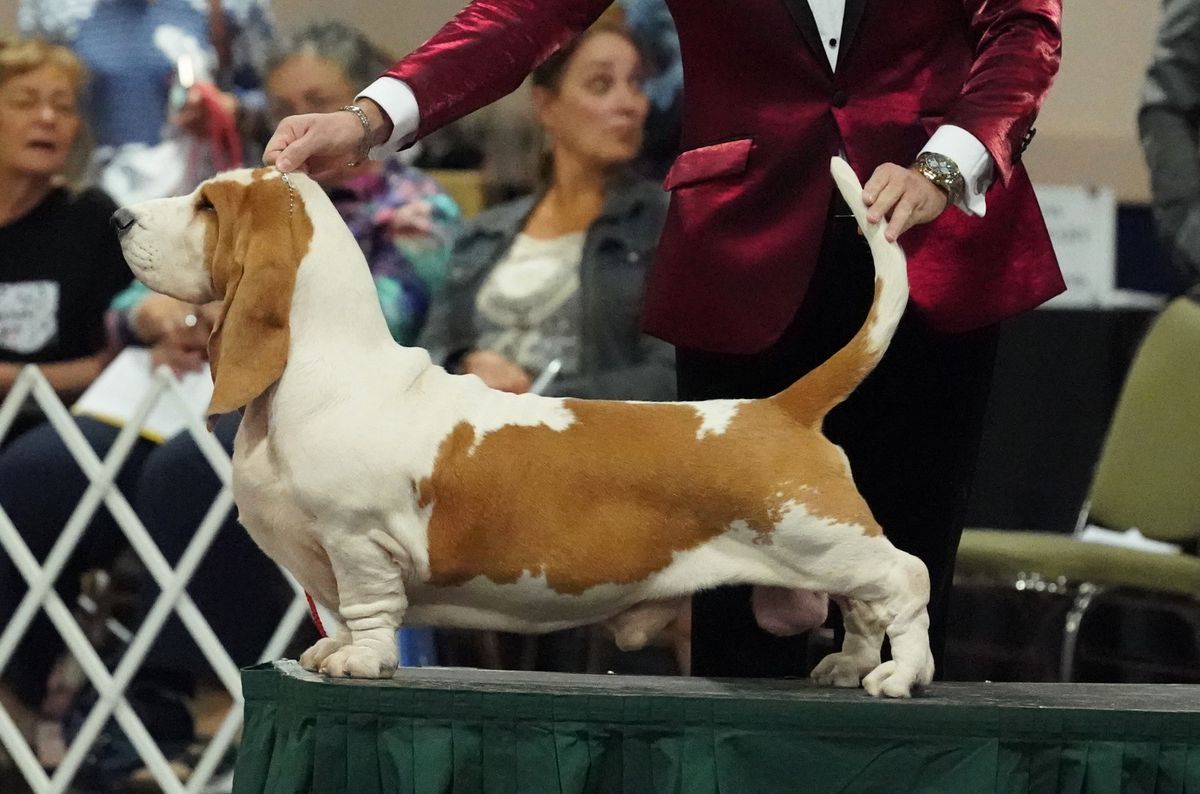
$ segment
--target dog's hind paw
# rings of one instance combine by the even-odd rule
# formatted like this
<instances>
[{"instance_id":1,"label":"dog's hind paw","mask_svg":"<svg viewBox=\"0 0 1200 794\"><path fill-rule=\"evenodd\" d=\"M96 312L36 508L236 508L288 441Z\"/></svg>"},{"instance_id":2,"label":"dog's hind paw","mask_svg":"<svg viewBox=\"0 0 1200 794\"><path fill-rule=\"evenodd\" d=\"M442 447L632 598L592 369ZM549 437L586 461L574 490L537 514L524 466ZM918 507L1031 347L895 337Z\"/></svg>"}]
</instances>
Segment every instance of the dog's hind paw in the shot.
<instances>
[{"instance_id":1,"label":"dog's hind paw","mask_svg":"<svg viewBox=\"0 0 1200 794\"><path fill-rule=\"evenodd\" d=\"M863 677L873 669L878 663L878 656L874 659L868 659L842 652L828 655L816 665L811 674L811 678L819 685L843 688L858 688L862 682Z\"/></svg>"},{"instance_id":2,"label":"dog's hind paw","mask_svg":"<svg viewBox=\"0 0 1200 794\"><path fill-rule=\"evenodd\" d=\"M302 654L299 661L302 668L312 672L317 672L328 657L347 644L344 640L336 639L332 637L323 637Z\"/></svg>"},{"instance_id":3,"label":"dog's hind paw","mask_svg":"<svg viewBox=\"0 0 1200 794\"><path fill-rule=\"evenodd\" d=\"M385 678L392 676L396 668L397 660L394 655L388 657L372 648L350 644L337 649L322 662L319 668L320 672L332 677Z\"/></svg>"}]
</instances>

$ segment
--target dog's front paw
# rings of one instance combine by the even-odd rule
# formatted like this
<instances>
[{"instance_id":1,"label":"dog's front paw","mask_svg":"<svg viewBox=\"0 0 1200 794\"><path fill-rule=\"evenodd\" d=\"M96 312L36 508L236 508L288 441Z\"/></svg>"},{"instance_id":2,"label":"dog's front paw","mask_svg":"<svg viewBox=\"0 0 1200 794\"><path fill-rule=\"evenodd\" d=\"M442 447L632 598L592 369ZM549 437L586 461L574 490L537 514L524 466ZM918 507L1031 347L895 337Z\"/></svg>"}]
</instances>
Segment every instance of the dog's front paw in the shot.
<instances>
[{"instance_id":1,"label":"dog's front paw","mask_svg":"<svg viewBox=\"0 0 1200 794\"><path fill-rule=\"evenodd\" d=\"M350 644L333 651L320 665L320 672L332 677L385 678L392 676L396 668L397 660L394 654L389 656L369 647Z\"/></svg>"},{"instance_id":2,"label":"dog's front paw","mask_svg":"<svg viewBox=\"0 0 1200 794\"><path fill-rule=\"evenodd\" d=\"M820 685L844 688L858 688L864 676L872 670L878 663L878 658L868 659L843 652L827 655L812 671L811 678Z\"/></svg>"},{"instance_id":3,"label":"dog's front paw","mask_svg":"<svg viewBox=\"0 0 1200 794\"><path fill-rule=\"evenodd\" d=\"M321 669L323 662L335 652L346 645L346 641L324 636L302 654L299 661L301 666L308 671L315 672Z\"/></svg>"},{"instance_id":4,"label":"dog's front paw","mask_svg":"<svg viewBox=\"0 0 1200 794\"><path fill-rule=\"evenodd\" d=\"M910 665L900 664L893 660L880 665L863 679L863 687L873 696L878 697L909 698L914 688L921 688L931 683L933 672L932 657L929 661L922 670Z\"/></svg>"}]
</instances>

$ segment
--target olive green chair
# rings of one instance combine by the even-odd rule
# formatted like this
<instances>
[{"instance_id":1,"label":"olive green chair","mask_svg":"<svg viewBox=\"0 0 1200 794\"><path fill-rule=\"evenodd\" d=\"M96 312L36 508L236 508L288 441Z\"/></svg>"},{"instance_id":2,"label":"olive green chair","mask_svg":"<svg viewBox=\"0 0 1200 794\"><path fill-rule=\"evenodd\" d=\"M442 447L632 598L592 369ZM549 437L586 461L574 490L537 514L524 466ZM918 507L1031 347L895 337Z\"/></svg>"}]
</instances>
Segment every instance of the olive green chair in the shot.
<instances>
[{"instance_id":1,"label":"olive green chair","mask_svg":"<svg viewBox=\"0 0 1200 794\"><path fill-rule=\"evenodd\" d=\"M1184 297L1172 301L1153 323L1134 358L1112 418L1076 533L1087 523L1116 530L1136 527L1146 537L1182 545L1185 554L1167 555L1078 541L1070 534L975 529L964 531L954 577L957 589L997 587L1041 594L1057 594L1066 599L1058 671L1060 680L1072 681L1080 628L1085 616L1108 598L1128 604L1132 598L1139 608L1171 612L1191 626L1200 648L1200 557L1196 556L1200 527L1200 304Z\"/></svg>"}]
</instances>

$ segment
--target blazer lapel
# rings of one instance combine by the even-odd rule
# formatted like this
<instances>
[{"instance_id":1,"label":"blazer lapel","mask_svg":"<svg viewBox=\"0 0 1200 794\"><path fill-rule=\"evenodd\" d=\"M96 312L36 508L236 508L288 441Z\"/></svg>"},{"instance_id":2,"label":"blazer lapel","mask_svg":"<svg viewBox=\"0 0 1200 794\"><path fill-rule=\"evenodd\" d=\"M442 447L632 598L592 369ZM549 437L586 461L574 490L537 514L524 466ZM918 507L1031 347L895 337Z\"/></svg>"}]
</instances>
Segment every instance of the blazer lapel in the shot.
<instances>
[{"instance_id":1,"label":"blazer lapel","mask_svg":"<svg viewBox=\"0 0 1200 794\"><path fill-rule=\"evenodd\" d=\"M832 74L824 49L817 26L810 7L808 0L783 0L783 2L809 47L827 73Z\"/></svg>"},{"instance_id":2,"label":"blazer lapel","mask_svg":"<svg viewBox=\"0 0 1200 794\"><path fill-rule=\"evenodd\" d=\"M864 12L867 0L845 0L845 5L840 46L838 52L837 65L840 70L844 63L848 52L853 44L858 27Z\"/></svg>"}]
</instances>

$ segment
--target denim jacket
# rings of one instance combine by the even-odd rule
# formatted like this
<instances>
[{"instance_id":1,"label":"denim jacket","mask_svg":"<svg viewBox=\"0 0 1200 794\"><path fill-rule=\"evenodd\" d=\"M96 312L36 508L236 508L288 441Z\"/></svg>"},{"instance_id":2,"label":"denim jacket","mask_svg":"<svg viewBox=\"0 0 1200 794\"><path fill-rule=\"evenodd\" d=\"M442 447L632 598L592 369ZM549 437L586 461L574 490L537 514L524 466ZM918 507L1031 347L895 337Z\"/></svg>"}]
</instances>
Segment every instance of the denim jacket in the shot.
<instances>
[{"instance_id":1,"label":"denim jacket","mask_svg":"<svg viewBox=\"0 0 1200 794\"><path fill-rule=\"evenodd\" d=\"M671 345L641 333L640 319L646 279L665 216L667 196L656 183L621 176L610 187L600 214L587 229L580 268L581 338L579 375L556 379L545 392L550 395L602 399L671 400L675 397L674 356ZM475 326L476 296L484 281L524 227L540 196L528 196L488 210L468 223L455 244L443 292L435 297L419 344L428 349L435 362L451 365L475 346L478 334Z\"/></svg>"}]
</instances>

